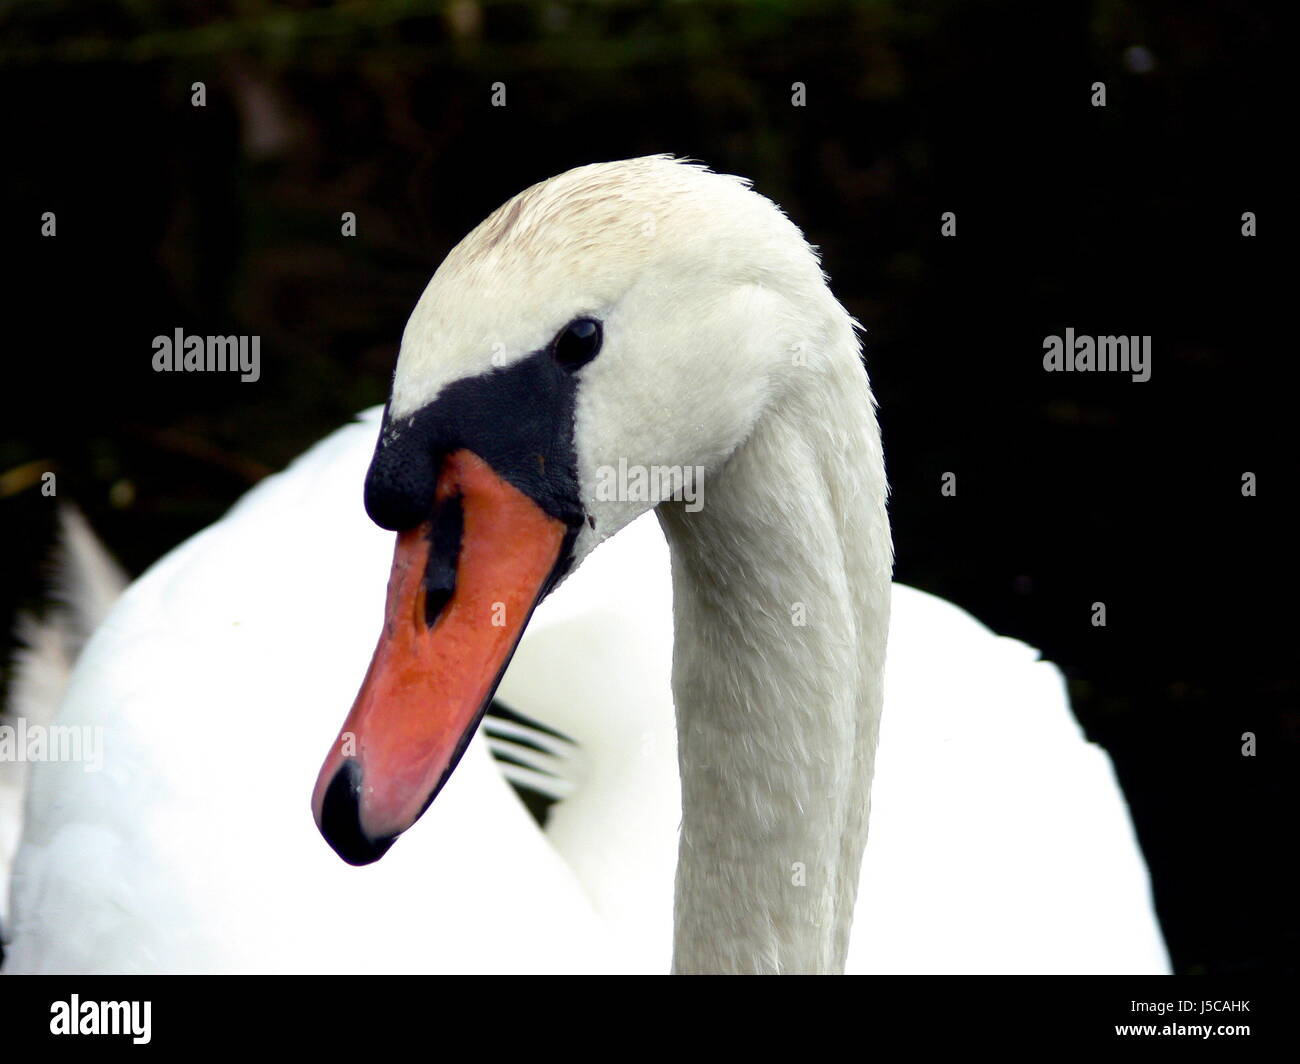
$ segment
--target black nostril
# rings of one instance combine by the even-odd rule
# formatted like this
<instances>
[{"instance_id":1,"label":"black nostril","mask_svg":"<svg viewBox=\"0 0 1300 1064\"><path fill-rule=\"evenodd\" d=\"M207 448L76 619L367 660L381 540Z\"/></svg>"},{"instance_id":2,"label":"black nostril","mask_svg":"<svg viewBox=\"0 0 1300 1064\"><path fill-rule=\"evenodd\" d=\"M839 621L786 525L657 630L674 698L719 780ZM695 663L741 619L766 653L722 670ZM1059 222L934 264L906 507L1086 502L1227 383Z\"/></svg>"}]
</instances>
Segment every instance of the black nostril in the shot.
<instances>
[{"instance_id":1,"label":"black nostril","mask_svg":"<svg viewBox=\"0 0 1300 1064\"><path fill-rule=\"evenodd\" d=\"M436 504L428 534L429 554L424 577L425 599L425 622L428 627L432 627L455 590L457 569L463 534L463 508L461 495L453 495Z\"/></svg>"},{"instance_id":2,"label":"black nostril","mask_svg":"<svg viewBox=\"0 0 1300 1064\"><path fill-rule=\"evenodd\" d=\"M355 759L349 758L343 762L326 791L321 810L320 829L327 842L344 861L355 866L365 865L376 861L388 851L397 836L372 839L362 829L359 812L362 772Z\"/></svg>"}]
</instances>

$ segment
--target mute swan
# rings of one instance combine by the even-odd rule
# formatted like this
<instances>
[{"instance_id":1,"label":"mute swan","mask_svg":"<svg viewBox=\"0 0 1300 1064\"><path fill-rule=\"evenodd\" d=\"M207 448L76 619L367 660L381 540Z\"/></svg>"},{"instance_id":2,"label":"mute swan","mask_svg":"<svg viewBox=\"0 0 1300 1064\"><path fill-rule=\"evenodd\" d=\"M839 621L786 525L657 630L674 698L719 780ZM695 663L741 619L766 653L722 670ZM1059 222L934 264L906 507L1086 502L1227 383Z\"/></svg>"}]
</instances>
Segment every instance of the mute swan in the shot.
<instances>
[{"instance_id":1,"label":"mute swan","mask_svg":"<svg viewBox=\"0 0 1300 1064\"><path fill-rule=\"evenodd\" d=\"M103 772L52 762L33 765L24 838L14 871L11 971L664 971L696 971L837 971L981 971L1165 971L1168 965L1149 904L1145 871L1104 753L1081 741L1056 671L1021 644L995 637L951 605L900 587L888 622L890 557L883 468L872 403L853 330L796 227L742 182L659 156L580 168L528 190L497 211L446 258L408 323L378 448L374 413L338 431L132 585L86 649L60 710L59 723L104 728ZM539 831L476 738L446 778L534 604L567 566L572 575L538 609L500 686L500 698L578 741L571 793ZM645 499L602 496L596 483L618 463L704 469L702 509L659 504L666 548ZM853 922L881 695L889 692L858 921ZM331 855L304 816L304 788L328 748L311 805L332 845L358 868ZM359 512L354 491L364 480L370 513L402 531L396 545ZM363 671L367 677L337 744L326 741ZM368 673L364 656L376 629L384 632ZM376 592L391 562L388 607Z\"/></svg>"}]
</instances>

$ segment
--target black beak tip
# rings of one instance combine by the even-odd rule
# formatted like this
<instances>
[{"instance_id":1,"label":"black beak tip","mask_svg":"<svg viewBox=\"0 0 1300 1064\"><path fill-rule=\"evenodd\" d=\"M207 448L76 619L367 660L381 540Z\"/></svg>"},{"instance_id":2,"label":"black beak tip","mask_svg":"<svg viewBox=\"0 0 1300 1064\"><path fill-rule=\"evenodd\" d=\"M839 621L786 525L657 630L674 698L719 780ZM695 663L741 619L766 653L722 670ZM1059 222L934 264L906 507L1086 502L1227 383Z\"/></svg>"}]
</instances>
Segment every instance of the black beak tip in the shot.
<instances>
[{"instance_id":1,"label":"black beak tip","mask_svg":"<svg viewBox=\"0 0 1300 1064\"><path fill-rule=\"evenodd\" d=\"M359 803L362 772L356 761L350 758L343 762L326 791L322 804L318 826L326 841L344 861L353 866L363 866L379 860L391 847L397 836L372 838L364 830L360 822Z\"/></svg>"}]
</instances>

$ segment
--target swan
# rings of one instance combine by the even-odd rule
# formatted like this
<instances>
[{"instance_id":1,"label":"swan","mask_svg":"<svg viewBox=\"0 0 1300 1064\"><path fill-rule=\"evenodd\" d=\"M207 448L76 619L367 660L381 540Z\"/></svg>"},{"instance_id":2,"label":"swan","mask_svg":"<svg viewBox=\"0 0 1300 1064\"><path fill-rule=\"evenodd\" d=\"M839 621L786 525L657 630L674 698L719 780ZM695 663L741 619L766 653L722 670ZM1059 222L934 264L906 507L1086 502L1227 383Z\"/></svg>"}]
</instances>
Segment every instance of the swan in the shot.
<instances>
[{"instance_id":1,"label":"swan","mask_svg":"<svg viewBox=\"0 0 1300 1064\"><path fill-rule=\"evenodd\" d=\"M1056 669L937 598L894 587L880 440L855 330L797 227L742 180L658 156L574 169L517 195L450 252L418 303L404 333L389 405L336 432L130 586L85 649L60 706L59 723L104 729L103 771L48 761L32 765L22 843L13 868L9 971L656 971L703 972L970 971L1167 971L1144 868L1105 753L1081 740ZM569 788L543 830L523 808L475 726L494 689L501 700L577 743L533 759ZM619 466L700 471L701 506L599 488ZM368 522L354 498L363 482Z\"/></svg>"}]
</instances>

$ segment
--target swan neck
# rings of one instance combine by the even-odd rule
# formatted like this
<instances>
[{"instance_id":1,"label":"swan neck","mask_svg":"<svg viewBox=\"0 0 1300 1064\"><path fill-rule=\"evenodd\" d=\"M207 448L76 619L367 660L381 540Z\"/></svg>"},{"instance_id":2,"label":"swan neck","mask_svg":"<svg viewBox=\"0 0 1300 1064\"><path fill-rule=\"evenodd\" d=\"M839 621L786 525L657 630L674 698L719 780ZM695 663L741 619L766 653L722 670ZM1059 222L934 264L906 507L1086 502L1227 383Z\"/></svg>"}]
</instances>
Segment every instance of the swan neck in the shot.
<instances>
[{"instance_id":1,"label":"swan neck","mask_svg":"<svg viewBox=\"0 0 1300 1064\"><path fill-rule=\"evenodd\" d=\"M874 406L851 333L848 352L810 367L803 386L789 388L762 416L748 440L709 484L699 512L660 507L673 558L675 642L673 685L677 710L683 806L675 908L675 969L682 972L835 972L843 969L867 823L869 794L880 709L892 555L885 505L886 487Z\"/></svg>"}]
</instances>

